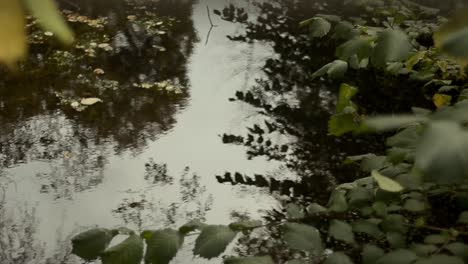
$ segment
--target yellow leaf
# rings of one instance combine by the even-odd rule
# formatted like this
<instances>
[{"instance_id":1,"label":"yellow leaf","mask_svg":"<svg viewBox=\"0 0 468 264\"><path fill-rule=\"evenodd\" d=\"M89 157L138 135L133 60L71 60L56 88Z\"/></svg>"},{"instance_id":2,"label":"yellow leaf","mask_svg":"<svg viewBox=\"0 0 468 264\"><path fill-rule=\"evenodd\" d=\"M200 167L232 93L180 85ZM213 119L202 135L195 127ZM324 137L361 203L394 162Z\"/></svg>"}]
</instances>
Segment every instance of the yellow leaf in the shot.
<instances>
[{"instance_id":1,"label":"yellow leaf","mask_svg":"<svg viewBox=\"0 0 468 264\"><path fill-rule=\"evenodd\" d=\"M80 102L81 105L90 106L100 102L102 102L102 100L98 98L83 98Z\"/></svg>"},{"instance_id":2,"label":"yellow leaf","mask_svg":"<svg viewBox=\"0 0 468 264\"><path fill-rule=\"evenodd\" d=\"M63 43L67 45L71 44L75 40L72 32L62 17L58 10L56 3L52 0L24 0L24 2L30 11L33 16L35 16L43 29L43 30L51 32Z\"/></svg>"},{"instance_id":3,"label":"yellow leaf","mask_svg":"<svg viewBox=\"0 0 468 264\"><path fill-rule=\"evenodd\" d=\"M389 178L384 176L377 171L375 170L374 169L371 173L371 175L376 181L380 188L385 191L392 192L399 192L403 190L403 187L397 182L392 179Z\"/></svg>"},{"instance_id":4,"label":"yellow leaf","mask_svg":"<svg viewBox=\"0 0 468 264\"><path fill-rule=\"evenodd\" d=\"M24 59L27 53L27 45L24 12L19 0L0 0L0 63L4 63L11 68L14 68L17 61Z\"/></svg>"},{"instance_id":5,"label":"yellow leaf","mask_svg":"<svg viewBox=\"0 0 468 264\"><path fill-rule=\"evenodd\" d=\"M435 94L432 99L434 104L438 109L444 106L450 105L452 98L450 95L440 94Z\"/></svg>"}]
</instances>

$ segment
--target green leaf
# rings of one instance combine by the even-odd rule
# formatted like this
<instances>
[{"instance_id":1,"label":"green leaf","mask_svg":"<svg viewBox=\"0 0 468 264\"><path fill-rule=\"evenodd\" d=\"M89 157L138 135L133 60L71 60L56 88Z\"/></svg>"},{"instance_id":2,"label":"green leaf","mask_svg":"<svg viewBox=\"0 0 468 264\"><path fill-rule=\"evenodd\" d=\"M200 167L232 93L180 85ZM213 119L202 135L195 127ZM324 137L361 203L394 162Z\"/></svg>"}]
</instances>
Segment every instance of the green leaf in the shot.
<instances>
[{"instance_id":1,"label":"green leaf","mask_svg":"<svg viewBox=\"0 0 468 264\"><path fill-rule=\"evenodd\" d=\"M412 212L417 213L424 211L427 209L426 204L425 202L415 199L407 199L404 204L403 208L408 211Z\"/></svg>"},{"instance_id":2,"label":"green leaf","mask_svg":"<svg viewBox=\"0 0 468 264\"><path fill-rule=\"evenodd\" d=\"M218 225L208 225L202 229L201 233L198 237L195 242L194 254L209 259L220 256L224 252L226 248L232 241L235 238L236 234L233 230L226 226Z\"/></svg>"},{"instance_id":3,"label":"green leaf","mask_svg":"<svg viewBox=\"0 0 468 264\"><path fill-rule=\"evenodd\" d=\"M393 251L386 254L378 259L375 263L378 264L409 264L413 262L418 259L417 255L411 251L403 249L398 249L400 250Z\"/></svg>"},{"instance_id":4,"label":"green leaf","mask_svg":"<svg viewBox=\"0 0 468 264\"><path fill-rule=\"evenodd\" d=\"M404 233L408 230L405 224L405 219L402 215L396 214L390 214L382 221L381 225L382 229L388 232L397 232Z\"/></svg>"},{"instance_id":5,"label":"green leaf","mask_svg":"<svg viewBox=\"0 0 468 264\"><path fill-rule=\"evenodd\" d=\"M179 232L180 232L183 234L187 234L196 230L200 230L206 225L201 222L200 220L196 219L194 220L192 220L179 228Z\"/></svg>"},{"instance_id":6,"label":"green leaf","mask_svg":"<svg viewBox=\"0 0 468 264\"><path fill-rule=\"evenodd\" d=\"M326 20L320 17L314 17L313 19L312 17L309 27L309 33L312 38L321 38L328 34L331 28L331 23Z\"/></svg>"},{"instance_id":7,"label":"green leaf","mask_svg":"<svg viewBox=\"0 0 468 264\"><path fill-rule=\"evenodd\" d=\"M395 249L406 248L407 246L406 241L406 237L400 233L398 232L389 232L386 234L386 238L391 247Z\"/></svg>"},{"instance_id":8,"label":"green leaf","mask_svg":"<svg viewBox=\"0 0 468 264\"><path fill-rule=\"evenodd\" d=\"M246 221L241 221L232 223L228 226L234 231L238 231L251 230L262 226L262 221L256 220L250 220Z\"/></svg>"},{"instance_id":9,"label":"green leaf","mask_svg":"<svg viewBox=\"0 0 468 264\"><path fill-rule=\"evenodd\" d=\"M461 213L457 221L458 223L467 224L468 224L468 211L465 211Z\"/></svg>"},{"instance_id":10,"label":"green leaf","mask_svg":"<svg viewBox=\"0 0 468 264\"><path fill-rule=\"evenodd\" d=\"M349 203L352 206L359 207L365 205L370 201L373 199L373 194L371 190L366 188L360 187L359 187L351 189L348 193Z\"/></svg>"},{"instance_id":11,"label":"green leaf","mask_svg":"<svg viewBox=\"0 0 468 264\"><path fill-rule=\"evenodd\" d=\"M399 30L390 29L386 29L378 34L377 44L374 48L374 52L372 58L372 62L375 66L380 68L384 68L388 62L404 61L410 56L412 47L408 38L406 34Z\"/></svg>"},{"instance_id":12,"label":"green leaf","mask_svg":"<svg viewBox=\"0 0 468 264\"><path fill-rule=\"evenodd\" d=\"M339 79L343 78L348 69L348 65L346 61L336 60L332 62L325 65L312 74L311 77L313 79L320 77L326 74L332 79Z\"/></svg>"},{"instance_id":13,"label":"green leaf","mask_svg":"<svg viewBox=\"0 0 468 264\"><path fill-rule=\"evenodd\" d=\"M329 78L334 79L342 79L346 73L348 69L348 63L345 61L340 60L336 60L332 62L329 69L327 70L327 74Z\"/></svg>"},{"instance_id":14,"label":"green leaf","mask_svg":"<svg viewBox=\"0 0 468 264\"><path fill-rule=\"evenodd\" d=\"M178 251L181 247L184 240L184 236L180 232L170 229L165 229L163 230L153 231L150 239L146 239L147 248L145 258L145 264L169 264L171 260L175 257Z\"/></svg>"},{"instance_id":15,"label":"green leaf","mask_svg":"<svg viewBox=\"0 0 468 264\"><path fill-rule=\"evenodd\" d=\"M329 235L332 237L337 240L343 241L350 244L354 244L355 243L354 234L353 234L351 225L345 222L337 220L332 220L329 227Z\"/></svg>"},{"instance_id":16,"label":"green leaf","mask_svg":"<svg viewBox=\"0 0 468 264\"><path fill-rule=\"evenodd\" d=\"M335 252L333 253L327 257L327 258L324 262L324 264L353 264L353 261L345 254L341 252Z\"/></svg>"},{"instance_id":17,"label":"green leaf","mask_svg":"<svg viewBox=\"0 0 468 264\"><path fill-rule=\"evenodd\" d=\"M24 0L25 5L27 6L32 15L38 19L39 23L44 30L52 32L61 42L67 45L71 44L74 40L73 34L60 14L58 10L57 6L53 0Z\"/></svg>"},{"instance_id":18,"label":"green leaf","mask_svg":"<svg viewBox=\"0 0 468 264\"><path fill-rule=\"evenodd\" d=\"M349 132L355 131L355 130L359 128L359 124L356 117L356 114L350 113L340 113L332 116L329 121L328 125L328 129L329 135L337 136L341 136Z\"/></svg>"},{"instance_id":19,"label":"green leaf","mask_svg":"<svg viewBox=\"0 0 468 264\"><path fill-rule=\"evenodd\" d=\"M333 212L344 212L348 210L348 205L344 192L335 190L331 195L330 198L328 205L329 210Z\"/></svg>"},{"instance_id":20,"label":"green leaf","mask_svg":"<svg viewBox=\"0 0 468 264\"><path fill-rule=\"evenodd\" d=\"M403 187L397 182L391 179L380 174L378 171L374 170L371 174L372 176L376 181L381 189L390 192L399 192L403 190Z\"/></svg>"},{"instance_id":21,"label":"green leaf","mask_svg":"<svg viewBox=\"0 0 468 264\"><path fill-rule=\"evenodd\" d=\"M89 261L98 258L101 253L105 250L112 240L115 235L117 235L117 231L104 228L96 228L81 233L75 236L71 239L72 245L72 253L80 257L85 260Z\"/></svg>"},{"instance_id":22,"label":"green leaf","mask_svg":"<svg viewBox=\"0 0 468 264\"><path fill-rule=\"evenodd\" d=\"M119 244L108 249L103 252L101 256L102 262L104 264L138 264L142 261L143 255L143 247L144 249L143 241L138 235L132 234L125 240Z\"/></svg>"},{"instance_id":23,"label":"green leaf","mask_svg":"<svg viewBox=\"0 0 468 264\"><path fill-rule=\"evenodd\" d=\"M354 105L351 101L352 98L357 94L358 90L358 88L344 83L340 85L339 91L338 100L336 108L336 112L339 113L343 112L346 108L350 106L354 106Z\"/></svg>"},{"instance_id":24,"label":"green leaf","mask_svg":"<svg viewBox=\"0 0 468 264\"><path fill-rule=\"evenodd\" d=\"M315 214L324 212L328 211L326 210L328 209L316 203L312 203L306 209L309 214Z\"/></svg>"},{"instance_id":25,"label":"green leaf","mask_svg":"<svg viewBox=\"0 0 468 264\"><path fill-rule=\"evenodd\" d=\"M14 69L18 61L24 59L27 54L27 47L26 26L24 12L20 1L4 0L0 0L0 40L0 63L4 63L11 68Z\"/></svg>"},{"instance_id":26,"label":"green leaf","mask_svg":"<svg viewBox=\"0 0 468 264\"><path fill-rule=\"evenodd\" d=\"M426 257L435 253L438 249L439 248L433 245L421 244L412 244L410 247L411 251L415 252L419 257Z\"/></svg>"},{"instance_id":27,"label":"green leaf","mask_svg":"<svg viewBox=\"0 0 468 264\"><path fill-rule=\"evenodd\" d=\"M359 233L363 233L378 239L379 238L383 235L377 224L362 219L356 221L352 223L352 228L354 232Z\"/></svg>"},{"instance_id":28,"label":"green leaf","mask_svg":"<svg viewBox=\"0 0 468 264\"><path fill-rule=\"evenodd\" d=\"M387 215L387 205L385 203L378 201L372 205L372 206L377 216L382 217L386 217Z\"/></svg>"},{"instance_id":29,"label":"green leaf","mask_svg":"<svg viewBox=\"0 0 468 264\"><path fill-rule=\"evenodd\" d=\"M427 258L423 259L420 259L414 263L417 264L464 264L463 260L457 257L439 254L437 255L433 255Z\"/></svg>"},{"instance_id":30,"label":"green leaf","mask_svg":"<svg viewBox=\"0 0 468 264\"><path fill-rule=\"evenodd\" d=\"M445 24L440 27L437 32L434 33L434 40L435 46L439 48L443 51L452 56L458 57L464 59L468 58L468 52L467 54L466 44L468 44L468 8L464 8L453 17Z\"/></svg>"},{"instance_id":31,"label":"green leaf","mask_svg":"<svg viewBox=\"0 0 468 264\"><path fill-rule=\"evenodd\" d=\"M258 256L256 257L234 258L228 258L224 260L224 263L227 264L274 264L273 259L269 256Z\"/></svg>"},{"instance_id":32,"label":"green leaf","mask_svg":"<svg viewBox=\"0 0 468 264\"><path fill-rule=\"evenodd\" d=\"M373 130L380 131L388 131L398 129L412 124L419 123L424 123L428 121L428 118L424 116L414 115L394 115L390 116L379 116L365 119L363 123L364 126Z\"/></svg>"},{"instance_id":33,"label":"green leaf","mask_svg":"<svg viewBox=\"0 0 468 264\"><path fill-rule=\"evenodd\" d=\"M457 242L446 245L444 248L448 250L452 254L461 258L466 262L468 261L468 245L465 244L460 242Z\"/></svg>"},{"instance_id":34,"label":"green leaf","mask_svg":"<svg viewBox=\"0 0 468 264\"><path fill-rule=\"evenodd\" d=\"M418 64L426 55L427 51L419 51L411 56L406 62L406 69L409 71L413 70L414 66Z\"/></svg>"},{"instance_id":35,"label":"green leaf","mask_svg":"<svg viewBox=\"0 0 468 264\"><path fill-rule=\"evenodd\" d=\"M369 37L358 36L340 45L336 50L336 56L341 60L349 62L350 58L354 55L356 55L359 62L364 59L370 57L372 53L372 48L371 44L373 38Z\"/></svg>"},{"instance_id":36,"label":"green leaf","mask_svg":"<svg viewBox=\"0 0 468 264\"><path fill-rule=\"evenodd\" d=\"M283 227L283 237L286 242L291 249L302 250L307 251L313 254L317 253L321 254L323 250L323 246L319 231L315 228L311 226L303 224L293 223L286 223Z\"/></svg>"},{"instance_id":37,"label":"green leaf","mask_svg":"<svg viewBox=\"0 0 468 264\"><path fill-rule=\"evenodd\" d=\"M362 264L372 264L374 263L385 254L384 250L374 245L367 244L364 247L361 254L362 256Z\"/></svg>"},{"instance_id":38,"label":"green leaf","mask_svg":"<svg viewBox=\"0 0 468 264\"><path fill-rule=\"evenodd\" d=\"M432 182L443 185L456 184L462 183L465 180L468 173L468 133L462 128L460 124L453 122L441 121L431 122L426 130L421 139L416 150L416 159L415 166L423 172L424 181Z\"/></svg>"},{"instance_id":39,"label":"green leaf","mask_svg":"<svg viewBox=\"0 0 468 264\"><path fill-rule=\"evenodd\" d=\"M298 205L293 203L291 203L287 205L285 209L287 213L288 218L291 219L299 219L304 218L305 215L302 209L303 208Z\"/></svg>"},{"instance_id":40,"label":"green leaf","mask_svg":"<svg viewBox=\"0 0 468 264\"><path fill-rule=\"evenodd\" d=\"M449 235L445 234L431 234L433 235L429 235L424 238L424 243L429 244L441 245L447 243L450 239Z\"/></svg>"},{"instance_id":41,"label":"green leaf","mask_svg":"<svg viewBox=\"0 0 468 264\"><path fill-rule=\"evenodd\" d=\"M338 23L337 23L334 29L333 37L339 39L346 39L344 40L350 39L359 34L358 30L356 30L353 25L353 24L347 21L342 21Z\"/></svg>"}]
</instances>

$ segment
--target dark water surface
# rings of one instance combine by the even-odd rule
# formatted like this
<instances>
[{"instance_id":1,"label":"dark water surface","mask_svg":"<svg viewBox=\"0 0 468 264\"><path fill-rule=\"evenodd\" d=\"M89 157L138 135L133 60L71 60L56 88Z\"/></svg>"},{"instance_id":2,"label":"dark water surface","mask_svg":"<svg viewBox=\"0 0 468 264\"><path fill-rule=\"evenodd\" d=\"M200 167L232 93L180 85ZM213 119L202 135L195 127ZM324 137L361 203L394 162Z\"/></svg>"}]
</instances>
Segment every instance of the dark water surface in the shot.
<instances>
[{"instance_id":1,"label":"dark water surface","mask_svg":"<svg viewBox=\"0 0 468 264\"><path fill-rule=\"evenodd\" d=\"M3 82L0 88L0 187L0 263L81 263L73 256L69 256L69 237L79 232L95 226L114 228L124 226L138 230L150 228L176 227L192 219L201 218L210 223L227 223L237 214L245 214L258 219L263 211L278 206L278 202L268 191L257 187L224 185L217 182L215 175L230 171L238 171L251 175L255 174L293 176L281 163L260 158L247 159L245 147L223 144L220 136L224 133L243 133L243 129L258 118L256 109L244 103L227 101L238 90L253 85L255 78L262 75L261 69L266 59L275 56L270 46L261 42L250 44L229 41L225 35L244 31L242 26L223 21L212 15L215 26L206 42L210 26L206 7L220 9L231 2L245 6L247 10L255 10L250 4L239 1L201 0L194 4L188 3L167 7L168 12L183 12L174 47L181 53L164 56L143 55L144 60L131 57L99 64L118 84L114 92L98 92L103 101L78 113L56 98L55 93L93 97L96 93L91 86L80 83L79 70L65 73L61 80L50 77L25 76L26 80ZM175 79L185 90L183 95L177 98L163 98L129 90L132 82L151 79ZM187 243L174 263L208 263L208 261L193 258L190 252L191 243ZM219 259L209 263L220 263ZM83 72L90 71L83 66Z\"/></svg>"}]
</instances>

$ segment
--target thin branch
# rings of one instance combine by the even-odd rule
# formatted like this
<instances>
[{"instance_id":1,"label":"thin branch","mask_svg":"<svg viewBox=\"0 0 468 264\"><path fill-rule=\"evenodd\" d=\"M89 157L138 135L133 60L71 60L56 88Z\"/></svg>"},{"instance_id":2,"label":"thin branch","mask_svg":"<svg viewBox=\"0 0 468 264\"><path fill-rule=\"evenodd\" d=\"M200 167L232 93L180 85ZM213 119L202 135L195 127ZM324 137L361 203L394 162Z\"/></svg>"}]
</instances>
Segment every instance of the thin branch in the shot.
<instances>
[{"instance_id":1,"label":"thin branch","mask_svg":"<svg viewBox=\"0 0 468 264\"><path fill-rule=\"evenodd\" d=\"M213 22L211 18L210 10L208 5L206 6L208 18L210 23L210 28L207 34L205 45L205 46L207 45L212 31L214 27L217 27L218 25L213 24Z\"/></svg>"},{"instance_id":2,"label":"thin branch","mask_svg":"<svg viewBox=\"0 0 468 264\"><path fill-rule=\"evenodd\" d=\"M208 17L211 27L217 27L218 25L213 24L211 17L209 6L208 5L206 6Z\"/></svg>"}]
</instances>

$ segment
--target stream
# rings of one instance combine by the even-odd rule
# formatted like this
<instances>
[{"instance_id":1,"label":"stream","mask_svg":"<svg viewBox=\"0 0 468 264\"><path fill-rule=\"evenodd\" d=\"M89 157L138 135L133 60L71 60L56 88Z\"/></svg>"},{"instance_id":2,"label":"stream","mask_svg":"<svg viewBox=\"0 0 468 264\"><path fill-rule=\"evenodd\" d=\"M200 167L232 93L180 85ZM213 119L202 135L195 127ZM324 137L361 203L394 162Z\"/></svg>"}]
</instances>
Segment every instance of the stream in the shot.
<instances>
[{"instance_id":1,"label":"stream","mask_svg":"<svg viewBox=\"0 0 468 264\"><path fill-rule=\"evenodd\" d=\"M0 118L3 126L0 138L0 195L0 239L2 263L79 263L78 259L69 255L69 238L79 232L96 226L112 228L123 226L137 230L177 227L193 219L204 219L207 223L222 224L234 220L240 215L259 218L266 210L279 207L279 201L265 188L241 185L220 184L214 177L234 170L247 175L279 175L283 178L295 179L296 175L281 162L259 157L248 159L245 146L223 144L221 137L224 133L243 134L246 127L261 118L254 107L240 101L228 102L235 92L254 85L256 79L263 75L262 68L266 60L276 56L269 44L260 42L248 43L230 41L225 35L243 32L243 25L224 21L212 15L213 22L216 26L212 28L206 10L221 9L231 2L242 5L254 16L255 8L249 4L238 1L200 0L191 7L192 28L182 29L196 35L187 45L194 45L183 66L186 82L187 96L176 102L151 101L145 111L137 111L131 106L149 102L138 102L139 97L116 95L117 100L114 104L104 99L102 105L117 118L134 119L134 123L113 123L113 118L97 117L97 121L81 120L80 114L48 101L49 94L45 90L52 85L69 85L59 81L54 83L37 81L18 87L1 86ZM220 263L219 258L209 261L192 257L191 250L194 241L188 241L173 263ZM94 122L102 123L97 129ZM287 141L294 138L282 138Z\"/></svg>"}]
</instances>

